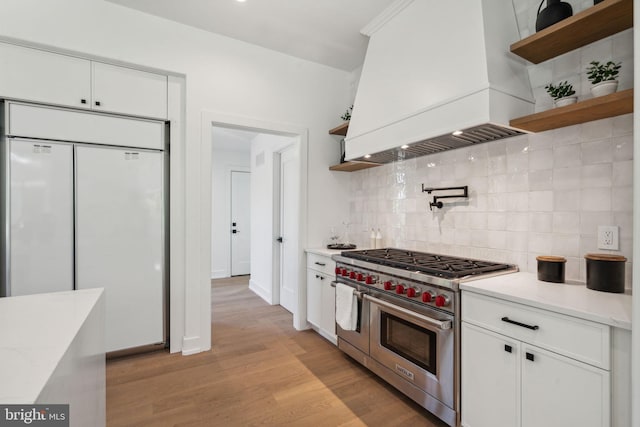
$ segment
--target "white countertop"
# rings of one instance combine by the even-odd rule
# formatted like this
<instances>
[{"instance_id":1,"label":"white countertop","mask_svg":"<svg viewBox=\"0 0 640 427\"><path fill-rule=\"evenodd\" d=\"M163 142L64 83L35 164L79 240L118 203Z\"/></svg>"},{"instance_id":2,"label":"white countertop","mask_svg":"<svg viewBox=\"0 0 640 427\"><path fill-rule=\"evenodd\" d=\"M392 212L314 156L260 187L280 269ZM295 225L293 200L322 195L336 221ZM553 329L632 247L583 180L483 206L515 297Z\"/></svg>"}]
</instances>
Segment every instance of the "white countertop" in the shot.
<instances>
[{"instance_id":1,"label":"white countertop","mask_svg":"<svg viewBox=\"0 0 640 427\"><path fill-rule=\"evenodd\" d=\"M304 250L306 251L305 252L329 257L333 255L342 253L345 249L340 250L323 248L308 248ZM356 250L360 248L355 249Z\"/></svg>"},{"instance_id":2,"label":"white countertop","mask_svg":"<svg viewBox=\"0 0 640 427\"><path fill-rule=\"evenodd\" d=\"M103 289L92 289L13 297L0 298L0 401L4 404L23 404L34 403L101 295Z\"/></svg>"},{"instance_id":3,"label":"white countertop","mask_svg":"<svg viewBox=\"0 0 640 427\"><path fill-rule=\"evenodd\" d=\"M624 329L631 330L632 300L631 295L625 294L601 292L588 289L585 284L552 283L539 281L535 273L520 272L462 283L460 289L523 304L608 325Z\"/></svg>"}]
</instances>

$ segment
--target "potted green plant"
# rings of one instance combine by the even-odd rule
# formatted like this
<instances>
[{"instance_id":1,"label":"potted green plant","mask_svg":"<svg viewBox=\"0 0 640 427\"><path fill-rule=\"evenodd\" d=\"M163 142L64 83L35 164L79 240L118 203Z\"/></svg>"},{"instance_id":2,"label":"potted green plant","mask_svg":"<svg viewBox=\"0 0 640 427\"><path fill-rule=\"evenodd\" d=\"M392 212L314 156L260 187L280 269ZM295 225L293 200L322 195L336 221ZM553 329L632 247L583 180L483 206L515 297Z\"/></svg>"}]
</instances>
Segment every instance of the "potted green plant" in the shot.
<instances>
[{"instance_id":1,"label":"potted green plant","mask_svg":"<svg viewBox=\"0 0 640 427\"><path fill-rule=\"evenodd\" d=\"M550 84L544 87L550 95L554 100L555 107L559 107L575 103L577 101L577 97L575 95L575 91L572 85L566 81L556 84L558 85Z\"/></svg>"},{"instance_id":2,"label":"potted green plant","mask_svg":"<svg viewBox=\"0 0 640 427\"><path fill-rule=\"evenodd\" d=\"M606 63L602 64L598 61L592 61L587 69L587 76L592 85L591 91L594 97L606 95L616 92L618 85L618 81L616 78L618 75L622 64L609 61Z\"/></svg>"}]
</instances>

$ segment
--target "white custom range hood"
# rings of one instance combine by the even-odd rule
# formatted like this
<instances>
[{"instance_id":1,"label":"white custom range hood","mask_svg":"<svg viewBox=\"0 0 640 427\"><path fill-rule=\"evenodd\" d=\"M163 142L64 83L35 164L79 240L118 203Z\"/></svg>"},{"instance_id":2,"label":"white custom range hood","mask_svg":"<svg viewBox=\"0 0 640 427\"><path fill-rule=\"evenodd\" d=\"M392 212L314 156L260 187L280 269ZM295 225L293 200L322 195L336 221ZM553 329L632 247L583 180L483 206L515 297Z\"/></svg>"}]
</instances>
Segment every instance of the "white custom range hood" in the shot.
<instances>
[{"instance_id":1,"label":"white custom range hood","mask_svg":"<svg viewBox=\"0 0 640 427\"><path fill-rule=\"evenodd\" d=\"M346 139L346 159L386 163L401 158L409 158L521 134L508 126L510 119L532 113L534 103L525 63L509 51L510 44L520 39L512 2L503 0L398 0L362 31L370 40L354 104L353 113ZM459 135L451 135L457 131L464 131Z\"/></svg>"}]
</instances>

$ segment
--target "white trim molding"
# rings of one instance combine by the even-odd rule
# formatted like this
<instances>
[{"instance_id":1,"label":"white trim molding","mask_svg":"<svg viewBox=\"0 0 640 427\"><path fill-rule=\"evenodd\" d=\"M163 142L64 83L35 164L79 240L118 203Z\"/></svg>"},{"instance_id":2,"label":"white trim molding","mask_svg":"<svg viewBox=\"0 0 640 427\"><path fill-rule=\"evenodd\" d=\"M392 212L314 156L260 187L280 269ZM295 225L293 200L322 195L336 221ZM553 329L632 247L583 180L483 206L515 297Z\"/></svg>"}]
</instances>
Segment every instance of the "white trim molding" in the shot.
<instances>
[{"instance_id":1,"label":"white trim molding","mask_svg":"<svg viewBox=\"0 0 640 427\"><path fill-rule=\"evenodd\" d=\"M360 33L368 37L369 37L376 32L390 21L394 17L402 11L411 4L415 0L397 0L389 6L378 15L365 26L361 29Z\"/></svg>"}]
</instances>

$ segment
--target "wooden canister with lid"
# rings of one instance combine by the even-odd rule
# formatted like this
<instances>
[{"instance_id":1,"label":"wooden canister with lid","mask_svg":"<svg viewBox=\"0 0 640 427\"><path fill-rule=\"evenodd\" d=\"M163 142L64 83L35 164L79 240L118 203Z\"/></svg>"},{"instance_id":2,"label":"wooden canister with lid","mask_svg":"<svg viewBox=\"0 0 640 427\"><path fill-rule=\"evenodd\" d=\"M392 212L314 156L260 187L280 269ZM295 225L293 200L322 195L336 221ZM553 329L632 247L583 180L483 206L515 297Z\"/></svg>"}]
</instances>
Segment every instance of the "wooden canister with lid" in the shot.
<instances>
[{"instance_id":1,"label":"wooden canister with lid","mask_svg":"<svg viewBox=\"0 0 640 427\"><path fill-rule=\"evenodd\" d=\"M586 284L589 289L606 292L617 293L623 293L625 285L625 269L626 257L620 255L604 254L585 254L586 264Z\"/></svg>"},{"instance_id":2,"label":"wooden canister with lid","mask_svg":"<svg viewBox=\"0 0 640 427\"><path fill-rule=\"evenodd\" d=\"M538 280L555 283L564 283L565 279L565 268L566 260L564 257L554 256L537 256L537 274Z\"/></svg>"}]
</instances>

